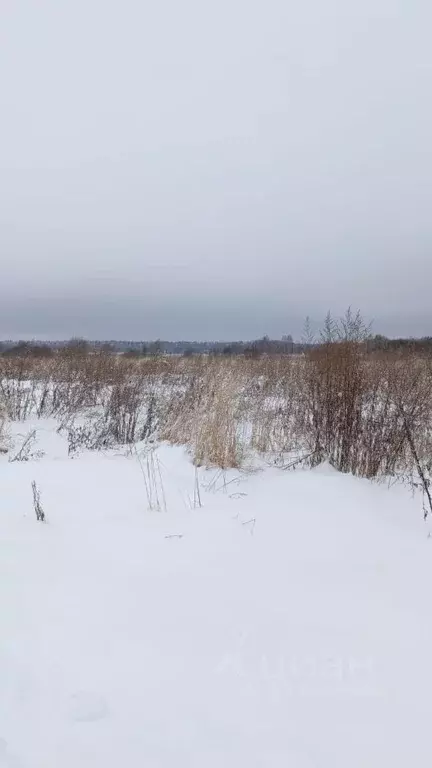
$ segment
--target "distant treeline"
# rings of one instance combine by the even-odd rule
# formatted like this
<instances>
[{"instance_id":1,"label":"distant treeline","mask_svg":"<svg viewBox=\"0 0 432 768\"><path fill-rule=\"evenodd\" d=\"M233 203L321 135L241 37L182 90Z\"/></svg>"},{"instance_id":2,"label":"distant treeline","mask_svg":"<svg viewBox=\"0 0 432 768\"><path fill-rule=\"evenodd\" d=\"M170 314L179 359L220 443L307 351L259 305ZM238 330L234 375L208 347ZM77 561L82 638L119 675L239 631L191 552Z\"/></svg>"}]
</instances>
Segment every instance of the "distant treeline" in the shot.
<instances>
[{"instance_id":1,"label":"distant treeline","mask_svg":"<svg viewBox=\"0 0 432 768\"><path fill-rule=\"evenodd\" d=\"M186 356L206 354L217 355L247 355L251 356L265 354L302 354L305 345L294 343L290 337L283 340L272 340L267 337L261 339L247 342L240 341L232 342L212 342L180 341L176 342L159 340L151 342L119 341L90 341L77 338L62 342L19 341L15 342L8 341L0 342L0 354L7 357L27 355L37 357L50 357L57 353L70 354L86 354L93 353L122 354L132 357L138 357L166 355L182 355Z\"/></svg>"},{"instance_id":2,"label":"distant treeline","mask_svg":"<svg viewBox=\"0 0 432 768\"><path fill-rule=\"evenodd\" d=\"M366 342L368 351L379 351L383 350L394 351L414 350L420 353L432 353L432 337L410 338L388 338L382 335L376 335L370 337Z\"/></svg>"},{"instance_id":3,"label":"distant treeline","mask_svg":"<svg viewBox=\"0 0 432 768\"><path fill-rule=\"evenodd\" d=\"M168 355L178 355L189 356L206 354L211 355L258 357L264 355L299 355L319 344L320 340L311 340L307 342L295 342L290 335L280 340L273 340L265 336L254 341L214 342L179 341L175 342L159 340L151 342L121 341L92 341L76 338L61 342L20 341L16 342L8 341L0 342L0 354L4 357L22 356L41 357L50 357L59 353L71 355L79 355L95 353L114 354L122 354L132 358L137 357ZM391 339L381 335L372 335L364 342L367 352L415 350L422 354L432 354L432 337Z\"/></svg>"}]
</instances>

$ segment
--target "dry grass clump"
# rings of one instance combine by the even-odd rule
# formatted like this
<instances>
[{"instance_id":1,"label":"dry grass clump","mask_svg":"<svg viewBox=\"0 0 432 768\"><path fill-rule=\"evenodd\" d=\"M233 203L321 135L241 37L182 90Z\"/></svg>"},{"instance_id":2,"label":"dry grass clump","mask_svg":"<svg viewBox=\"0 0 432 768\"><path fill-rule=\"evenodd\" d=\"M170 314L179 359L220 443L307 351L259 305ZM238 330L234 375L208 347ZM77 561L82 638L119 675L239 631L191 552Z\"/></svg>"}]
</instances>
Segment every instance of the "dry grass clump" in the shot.
<instances>
[{"instance_id":1,"label":"dry grass clump","mask_svg":"<svg viewBox=\"0 0 432 768\"><path fill-rule=\"evenodd\" d=\"M212 464L222 468L237 467L241 465L243 456L243 444L241 438L241 424L239 418L239 405L242 392L242 377L235 371L221 369L217 371L212 370L203 382L204 395L201 399L200 406L195 412L192 436L192 449L195 463L199 466L205 464Z\"/></svg>"},{"instance_id":2,"label":"dry grass clump","mask_svg":"<svg viewBox=\"0 0 432 768\"><path fill-rule=\"evenodd\" d=\"M232 361L207 359L205 363L201 361L199 367L195 364L190 374L183 373L183 383L168 401L161 437L173 443L190 445L196 465L209 464L225 468L239 466L242 459L243 446L241 438L240 403L243 387L243 377L236 361Z\"/></svg>"}]
</instances>

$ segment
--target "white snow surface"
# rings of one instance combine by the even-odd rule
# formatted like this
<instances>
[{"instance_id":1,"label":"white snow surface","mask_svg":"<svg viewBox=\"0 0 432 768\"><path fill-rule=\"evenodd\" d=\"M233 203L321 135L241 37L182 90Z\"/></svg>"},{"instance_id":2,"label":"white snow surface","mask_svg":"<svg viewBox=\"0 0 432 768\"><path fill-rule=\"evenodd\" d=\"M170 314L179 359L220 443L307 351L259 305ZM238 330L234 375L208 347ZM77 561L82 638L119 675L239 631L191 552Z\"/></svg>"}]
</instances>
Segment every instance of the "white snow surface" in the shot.
<instances>
[{"instance_id":1,"label":"white snow surface","mask_svg":"<svg viewBox=\"0 0 432 768\"><path fill-rule=\"evenodd\" d=\"M0 458L0 765L9 768L220 768L322 768L375 768L431 765L430 702L432 687L432 539L422 517L421 501L401 486L390 488L336 473L328 467L294 472L265 468L254 473L230 472L207 489L218 470L199 471L202 508L193 508L195 471L185 450L163 445L158 450L168 511L149 511L142 472L135 455L87 453L69 460L66 441L55 433L56 422L42 421L13 427L23 435L35 426L45 456L37 461L9 463L7 455ZM31 480L38 483L48 522L38 524L32 506Z\"/></svg>"}]
</instances>

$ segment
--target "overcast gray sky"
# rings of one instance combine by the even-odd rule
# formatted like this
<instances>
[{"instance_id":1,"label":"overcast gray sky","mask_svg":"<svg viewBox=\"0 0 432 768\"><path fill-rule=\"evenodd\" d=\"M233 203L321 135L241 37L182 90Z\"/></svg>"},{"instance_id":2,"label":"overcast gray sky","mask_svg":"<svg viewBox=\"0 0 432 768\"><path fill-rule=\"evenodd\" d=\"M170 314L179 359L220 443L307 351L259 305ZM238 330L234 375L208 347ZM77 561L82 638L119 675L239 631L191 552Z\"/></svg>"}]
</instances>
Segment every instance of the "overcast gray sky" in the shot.
<instances>
[{"instance_id":1,"label":"overcast gray sky","mask_svg":"<svg viewBox=\"0 0 432 768\"><path fill-rule=\"evenodd\" d=\"M429 0L162 0L2 0L0 7L0 253L0 338L84 336L94 338L250 338L263 335L299 334L306 313L319 320L329 308L337 314L350 304L375 319L375 330L395 334L432 334L431 280L432 276L432 45L432 5Z\"/></svg>"}]
</instances>

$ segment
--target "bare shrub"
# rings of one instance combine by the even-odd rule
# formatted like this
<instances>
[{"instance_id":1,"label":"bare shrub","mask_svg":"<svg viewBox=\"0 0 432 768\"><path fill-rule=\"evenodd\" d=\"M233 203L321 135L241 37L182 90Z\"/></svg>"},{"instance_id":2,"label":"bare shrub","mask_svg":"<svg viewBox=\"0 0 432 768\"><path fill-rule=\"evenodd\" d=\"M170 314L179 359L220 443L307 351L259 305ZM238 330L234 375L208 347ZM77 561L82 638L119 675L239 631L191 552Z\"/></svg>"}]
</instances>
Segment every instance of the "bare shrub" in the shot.
<instances>
[{"instance_id":1,"label":"bare shrub","mask_svg":"<svg viewBox=\"0 0 432 768\"><path fill-rule=\"evenodd\" d=\"M22 421L30 416L34 403L34 394L37 384L36 380L32 376L32 360L25 358L11 358L2 360L2 375L0 375L0 395L7 417L13 421Z\"/></svg>"},{"instance_id":2,"label":"bare shrub","mask_svg":"<svg viewBox=\"0 0 432 768\"><path fill-rule=\"evenodd\" d=\"M9 458L9 463L18 462L26 462L32 460L39 459L44 456L44 451L36 449L36 430L32 430L24 439L20 447L13 456Z\"/></svg>"},{"instance_id":3,"label":"bare shrub","mask_svg":"<svg viewBox=\"0 0 432 768\"><path fill-rule=\"evenodd\" d=\"M311 463L316 464L326 458L339 471L371 476L377 471L371 471L372 447L371 438L376 439L376 429L371 431L374 426L379 428L379 421L373 420L381 398L381 382L371 389L369 373L369 362L366 355L366 343L368 331L359 314L353 315L349 309L343 319L335 322L328 313L321 337L321 344L308 350L303 368L303 403L301 428L306 438L311 455Z\"/></svg>"},{"instance_id":4,"label":"bare shrub","mask_svg":"<svg viewBox=\"0 0 432 768\"><path fill-rule=\"evenodd\" d=\"M68 443L68 455L71 457L75 456L83 449L92 451L97 450L107 450L115 446L115 442L108 430L105 422L102 417L94 421L90 419L84 424L78 424L72 423L66 427Z\"/></svg>"}]
</instances>

